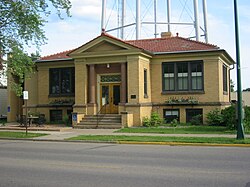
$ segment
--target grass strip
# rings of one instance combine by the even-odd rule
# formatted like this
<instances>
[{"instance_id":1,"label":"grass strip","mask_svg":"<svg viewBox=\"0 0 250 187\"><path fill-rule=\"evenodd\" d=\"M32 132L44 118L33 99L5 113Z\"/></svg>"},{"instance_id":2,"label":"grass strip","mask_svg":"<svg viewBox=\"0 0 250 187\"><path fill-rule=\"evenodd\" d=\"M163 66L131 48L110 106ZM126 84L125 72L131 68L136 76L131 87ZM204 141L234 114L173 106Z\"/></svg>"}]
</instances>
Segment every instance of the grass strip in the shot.
<instances>
[{"instance_id":1,"label":"grass strip","mask_svg":"<svg viewBox=\"0 0 250 187\"><path fill-rule=\"evenodd\" d=\"M26 137L26 132L12 132L4 131L0 131L0 138L31 138L43 136L47 135L48 134L36 133L28 133Z\"/></svg>"},{"instance_id":2,"label":"grass strip","mask_svg":"<svg viewBox=\"0 0 250 187\"><path fill-rule=\"evenodd\" d=\"M184 127L175 127L177 128L171 127L150 127L146 127L128 128L124 128L116 131L114 132L121 133L149 133L168 134L236 134L236 131L232 130L228 130L226 127L222 127L204 126L188 126Z\"/></svg>"},{"instance_id":3,"label":"grass strip","mask_svg":"<svg viewBox=\"0 0 250 187\"><path fill-rule=\"evenodd\" d=\"M73 137L66 140L76 140L103 141L109 141L111 142L122 141L149 142L173 142L192 143L205 143L224 144L250 144L250 139L241 140L237 140L234 138L214 137L172 137L152 136L132 136L114 135L79 135L81 136Z\"/></svg>"}]
</instances>

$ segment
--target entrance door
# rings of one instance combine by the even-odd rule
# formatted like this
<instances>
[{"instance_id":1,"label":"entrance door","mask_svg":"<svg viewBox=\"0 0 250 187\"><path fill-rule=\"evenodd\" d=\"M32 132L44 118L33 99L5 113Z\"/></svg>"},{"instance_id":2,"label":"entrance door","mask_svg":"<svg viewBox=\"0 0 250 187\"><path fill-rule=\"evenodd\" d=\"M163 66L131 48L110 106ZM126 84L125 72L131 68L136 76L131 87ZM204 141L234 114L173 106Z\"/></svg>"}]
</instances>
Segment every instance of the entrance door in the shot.
<instances>
[{"instance_id":1,"label":"entrance door","mask_svg":"<svg viewBox=\"0 0 250 187\"><path fill-rule=\"evenodd\" d=\"M114 83L110 83L106 84L101 84L101 108L101 113L113 114L118 113L118 105L120 101L120 84Z\"/></svg>"}]
</instances>

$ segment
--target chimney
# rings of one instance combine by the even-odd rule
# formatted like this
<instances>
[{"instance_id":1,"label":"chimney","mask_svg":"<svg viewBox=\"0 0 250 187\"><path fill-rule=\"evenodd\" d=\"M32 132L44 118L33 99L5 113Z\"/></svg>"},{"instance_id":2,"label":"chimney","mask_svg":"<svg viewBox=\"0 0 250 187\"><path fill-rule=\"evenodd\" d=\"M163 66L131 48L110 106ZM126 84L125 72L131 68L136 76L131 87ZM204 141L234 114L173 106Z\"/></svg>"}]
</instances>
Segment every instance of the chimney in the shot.
<instances>
[{"instance_id":1,"label":"chimney","mask_svg":"<svg viewBox=\"0 0 250 187\"><path fill-rule=\"evenodd\" d=\"M161 34L161 38L168 38L172 37L172 33L170 32L162 32Z\"/></svg>"}]
</instances>

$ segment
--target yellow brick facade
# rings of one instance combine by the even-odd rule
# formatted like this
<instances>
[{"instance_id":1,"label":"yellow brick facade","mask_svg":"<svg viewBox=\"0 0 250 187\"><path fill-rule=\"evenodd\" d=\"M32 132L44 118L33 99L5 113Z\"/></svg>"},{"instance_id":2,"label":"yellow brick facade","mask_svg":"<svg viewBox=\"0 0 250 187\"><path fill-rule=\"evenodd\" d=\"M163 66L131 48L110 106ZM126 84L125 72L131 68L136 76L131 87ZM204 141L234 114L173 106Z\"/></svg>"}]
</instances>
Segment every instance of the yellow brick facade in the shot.
<instances>
[{"instance_id":1,"label":"yellow brick facade","mask_svg":"<svg viewBox=\"0 0 250 187\"><path fill-rule=\"evenodd\" d=\"M28 110L31 112L37 112L45 114L47 121L50 121L50 110L61 110L64 117L70 110L82 117L87 114L95 114L99 112L101 107L101 87L100 77L104 75L117 75L125 78L125 93L122 95L126 97L125 103L120 103L118 109L118 113L124 113L126 116L123 121L130 126L138 126L142 125L143 118L150 116L152 112L158 112L162 118L164 115L163 110L179 109L179 114L180 122L185 123L187 118L186 113L187 109L203 109L203 122L206 123L206 114L210 111L216 108L221 109L229 105L230 100L229 89L227 93L223 91L223 64L228 68L227 80L229 86L229 71L230 65L234 63L231 58L226 52L221 50L207 51L198 51L191 53L170 53L154 55L115 39L104 37L100 37L75 50L69 54L69 60L61 60L37 62L37 70L32 77L25 82L25 90L29 91ZM162 67L163 63L193 62L191 61L202 61L203 65L203 82L204 90L197 92L163 92L163 72ZM50 68L66 68L69 67L75 67L75 92L74 96L64 97L56 97L50 96ZM173 97L178 98L195 98L199 104L177 105L166 104L166 101ZM65 100L70 99L74 100L74 105L70 106L58 106L51 104L56 100ZM21 113L17 110L13 110L8 116L8 121L14 121L16 114ZM12 94L9 103L12 109L19 102ZM147 94L145 95L144 85L145 72L147 72ZM119 84L121 89L123 79L115 83ZM122 75L123 70L127 73ZM95 74L90 74L92 70ZM125 63L125 66L120 65ZM89 102L94 100L94 103Z\"/></svg>"}]
</instances>

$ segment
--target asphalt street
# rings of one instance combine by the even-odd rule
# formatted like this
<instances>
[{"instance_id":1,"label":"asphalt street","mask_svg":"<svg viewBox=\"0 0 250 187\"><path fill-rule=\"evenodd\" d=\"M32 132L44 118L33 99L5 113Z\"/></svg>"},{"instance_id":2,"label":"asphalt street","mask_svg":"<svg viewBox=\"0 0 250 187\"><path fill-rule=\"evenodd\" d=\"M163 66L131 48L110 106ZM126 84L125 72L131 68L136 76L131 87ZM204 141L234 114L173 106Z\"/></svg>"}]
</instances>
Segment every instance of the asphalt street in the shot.
<instances>
[{"instance_id":1,"label":"asphalt street","mask_svg":"<svg viewBox=\"0 0 250 187\"><path fill-rule=\"evenodd\" d=\"M193 187L197 186L244 187L250 182L250 148L226 147L171 146L153 145L130 145L86 143L52 142L38 142L26 141L0 140L0 186L5 187L9 186L14 187L44 186L63 187L69 186L98 187L153 187L174 186L181 187L188 186Z\"/></svg>"}]
</instances>

